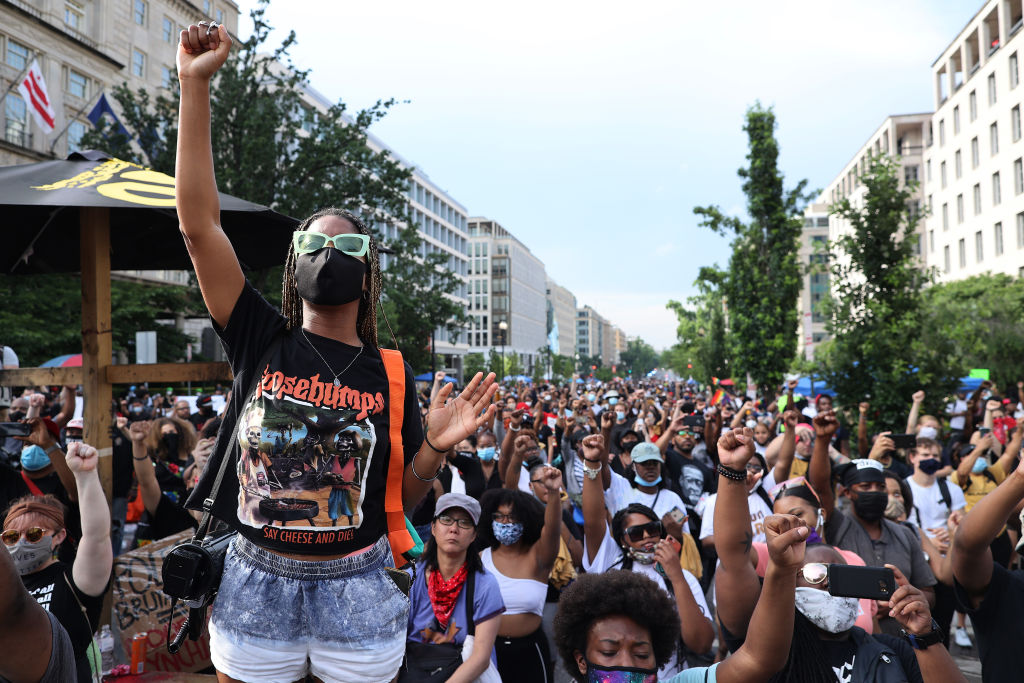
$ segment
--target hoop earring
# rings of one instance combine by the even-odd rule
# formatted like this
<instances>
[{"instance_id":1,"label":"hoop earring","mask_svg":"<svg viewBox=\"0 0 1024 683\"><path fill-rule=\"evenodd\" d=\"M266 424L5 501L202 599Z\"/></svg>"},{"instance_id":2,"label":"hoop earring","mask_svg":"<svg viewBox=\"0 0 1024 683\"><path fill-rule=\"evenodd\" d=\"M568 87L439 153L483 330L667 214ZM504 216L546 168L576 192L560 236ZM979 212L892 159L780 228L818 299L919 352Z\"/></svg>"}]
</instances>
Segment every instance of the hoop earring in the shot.
<instances>
[{"instance_id":1,"label":"hoop earring","mask_svg":"<svg viewBox=\"0 0 1024 683\"><path fill-rule=\"evenodd\" d=\"M370 294L369 290L363 290L362 295L362 297L365 302L369 303L370 299Z\"/></svg>"}]
</instances>

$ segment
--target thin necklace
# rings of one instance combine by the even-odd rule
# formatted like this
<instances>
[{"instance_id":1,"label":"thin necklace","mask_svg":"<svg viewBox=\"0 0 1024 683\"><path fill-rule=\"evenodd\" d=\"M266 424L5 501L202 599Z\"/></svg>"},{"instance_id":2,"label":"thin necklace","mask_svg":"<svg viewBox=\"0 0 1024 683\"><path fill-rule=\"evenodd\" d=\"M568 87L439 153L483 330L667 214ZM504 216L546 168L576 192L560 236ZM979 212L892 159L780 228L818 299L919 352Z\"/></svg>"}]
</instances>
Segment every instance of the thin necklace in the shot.
<instances>
[{"instance_id":1,"label":"thin necklace","mask_svg":"<svg viewBox=\"0 0 1024 683\"><path fill-rule=\"evenodd\" d=\"M300 327L302 334L307 342L322 361L334 377L333 384L337 387L342 386L339 377L342 375L349 369L360 356L363 350L364 346L360 346L359 350L356 355L352 360L341 372L335 374L330 365L308 338L304 329Z\"/></svg>"}]
</instances>

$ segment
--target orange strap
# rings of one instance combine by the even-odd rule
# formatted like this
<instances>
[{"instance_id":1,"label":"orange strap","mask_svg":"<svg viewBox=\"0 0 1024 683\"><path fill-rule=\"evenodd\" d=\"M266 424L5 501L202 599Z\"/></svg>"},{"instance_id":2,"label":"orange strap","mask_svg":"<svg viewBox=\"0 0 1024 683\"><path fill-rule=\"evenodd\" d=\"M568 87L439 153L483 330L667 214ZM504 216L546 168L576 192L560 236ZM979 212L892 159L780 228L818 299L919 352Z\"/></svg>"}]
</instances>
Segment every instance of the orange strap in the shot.
<instances>
[{"instance_id":1,"label":"orange strap","mask_svg":"<svg viewBox=\"0 0 1024 683\"><path fill-rule=\"evenodd\" d=\"M404 362L401 354L398 350L380 349L381 355L384 365L389 387L388 401L389 407L389 436L391 449L385 496L385 509L388 531L388 538L392 551L394 567L399 568L409 563L403 554L414 548L415 544L407 528L404 512L402 494L405 464L402 431L404 416L405 372Z\"/></svg>"}]
</instances>

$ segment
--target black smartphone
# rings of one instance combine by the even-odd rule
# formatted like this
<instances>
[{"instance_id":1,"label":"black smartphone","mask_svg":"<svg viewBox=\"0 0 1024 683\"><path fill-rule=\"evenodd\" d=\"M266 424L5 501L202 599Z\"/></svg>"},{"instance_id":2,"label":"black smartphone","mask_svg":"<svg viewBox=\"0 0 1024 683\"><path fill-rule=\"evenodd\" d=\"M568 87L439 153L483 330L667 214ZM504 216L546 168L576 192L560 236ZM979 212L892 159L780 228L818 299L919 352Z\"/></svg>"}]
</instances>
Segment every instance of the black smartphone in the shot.
<instances>
[{"instance_id":1,"label":"black smartphone","mask_svg":"<svg viewBox=\"0 0 1024 683\"><path fill-rule=\"evenodd\" d=\"M31 433L31 427L28 423L16 422L0 422L0 437L29 436Z\"/></svg>"},{"instance_id":2,"label":"black smartphone","mask_svg":"<svg viewBox=\"0 0 1024 683\"><path fill-rule=\"evenodd\" d=\"M894 574L891 569L884 567L872 567L837 564L829 564L827 569L828 583L828 592L833 596L864 598L878 600L889 600L895 591L896 587Z\"/></svg>"},{"instance_id":3,"label":"black smartphone","mask_svg":"<svg viewBox=\"0 0 1024 683\"><path fill-rule=\"evenodd\" d=\"M981 436L985 436L991 432L991 428L983 427L982 427L978 429L978 431Z\"/></svg>"},{"instance_id":4,"label":"black smartphone","mask_svg":"<svg viewBox=\"0 0 1024 683\"><path fill-rule=\"evenodd\" d=\"M916 434L909 433L907 434L890 434L889 437L893 442L895 448L902 449L915 448L917 439Z\"/></svg>"}]
</instances>

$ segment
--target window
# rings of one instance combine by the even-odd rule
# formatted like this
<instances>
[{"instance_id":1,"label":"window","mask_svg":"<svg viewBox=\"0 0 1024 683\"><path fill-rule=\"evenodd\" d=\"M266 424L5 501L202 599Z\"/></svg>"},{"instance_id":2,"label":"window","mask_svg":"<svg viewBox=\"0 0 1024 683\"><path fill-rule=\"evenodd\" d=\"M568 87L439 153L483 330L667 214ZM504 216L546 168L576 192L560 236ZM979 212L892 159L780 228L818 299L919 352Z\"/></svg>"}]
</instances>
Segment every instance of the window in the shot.
<instances>
[{"instance_id":1,"label":"window","mask_svg":"<svg viewBox=\"0 0 1024 683\"><path fill-rule=\"evenodd\" d=\"M1021 194L1024 190L1024 160L1020 158L1014 161L1014 188L1015 194Z\"/></svg>"},{"instance_id":2,"label":"window","mask_svg":"<svg viewBox=\"0 0 1024 683\"><path fill-rule=\"evenodd\" d=\"M947 183L947 179L946 162L944 161L940 163L940 175L941 187L946 189Z\"/></svg>"},{"instance_id":3,"label":"window","mask_svg":"<svg viewBox=\"0 0 1024 683\"><path fill-rule=\"evenodd\" d=\"M998 153L998 130L997 123L993 122L990 126L990 154L993 156Z\"/></svg>"},{"instance_id":4,"label":"window","mask_svg":"<svg viewBox=\"0 0 1024 683\"><path fill-rule=\"evenodd\" d=\"M960 115L959 106L955 106L953 110L953 129L954 135L959 134L960 130Z\"/></svg>"},{"instance_id":5,"label":"window","mask_svg":"<svg viewBox=\"0 0 1024 683\"><path fill-rule=\"evenodd\" d=\"M958 224L962 224L964 221L964 214L963 195L958 193L957 198L957 216Z\"/></svg>"},{"instance_id":6,"label":"window","mask_svg":"<svg viewBox=\"0 0 1024 683\"><path fill-rule=\"evenodd\" d=\"M975 184L973 187L973 201L974 215L979 215L982 210L982 202L981 195L980 184Z\"/></svg>"},{"instance_id":7,"label":"window","mask_svg":"<svg viewBox=\"0 0 1024 683\"><path fill-rule=\"evenodd\" d=\"M64 22L66 26L76 31L82 30L84 19L84 10L82 5L72 0L66 0L64 14Z\"/></svg>"},{"instance_id":8,"label":"window","mask_svg":"<svg viewBox=\"0 0 1024 683\"><path fill-rule=\"evenodd\" d=\"M134 0L133 5L133 19L136 24L141 26L145 26L146 22L147 8L147 4L145 0Z\"/></svg>"},{"instance_id":9,"label":"window","mask_svg":"<svg viewBox=\"0 0 1024 683\"><path fill-rule=\"evenodd\" d=\"M997 172L992 175L992 198L993 206L999 205L1001 202L1001 185L999 172Z\"/></svg>"},{"instance_id":10,"label":"window","mask_svg":"<svg viewBox=\"0 0 1024 683\"><path fill-rule=\"evenodd\" d=\"M208 18L211 14L211 7L212 5L211 0L203 0L203 11Z\"/></svg>"},{"instance_id":11,"label":"window","mask_svg":"<svg viewBox=\"0 0 1024 683\"><path fill-rule=\"evenodd\" d=\"M988 76L987 82L988 86L988 104L991 105L995 104L997 100L996 89L996 78L994 72Z\"/></svg>"},{"instance_id":12,"label":"window","mask_svg":"<svg viewBox=\"0 0 1024 683\"><path fill-rule=\"evenodd\" d=\"M74 70L70 70L68 77L68 92L72 95L84 99L88 97L88 78L84 75Z\"/></svg>"},{"instance_id":13,"label":"window","mask_svg":"<svg viewBox=\"0 0 1024 683\"><path fill-rule=\"evenodd\" d=\"M145 54L138 50L133 50L132 53L131 67L133 75L145 78L146 58Z\"/></svg>"},{"instance_id":14,"label":"window","mask_svg":"<svg viewBox=\"0 0 1024 683\"><path fill-rule=\"evenodd\" d=\"M224 19L224 15L223 10L217 9L215 12L215 21L219 24L223 24Z\"/></svg>"},{"instance_id":15,"label":"window","mask_svg":"<svg viewBox=\"0 0 1024 683\"><path fill-rule=\"evenodd\" d=\"M966 267L966 252L965 241L962 237L958 242L958 256L959 266L961 269Z\"/></svg>"},{"instance_id":16,"label":"window","mask_svg":"<svg viewBox=\"0 0 1024 683\"><path fill-rule=\"evenodd\" d=\"M1021 121L1020 106L1018 105L1011 110L1011 127L1012 141L1015 142L1021 139Z\"/></svg>"},{"instance_id":17,"label":"window","mask_svg":"<svg viewBox=\"0 0 1024 683\"><path fill-rule=\"evenodd\" d=\"M1003 241L1003 231L1001 222L997 222L994 226L993 232L994 238L994 252L995 256L999 256L1003 254L1004 250Z\"/></svg>"},{"instance_id":18,"label":"window","mask_svg":"<svg viewBox=\"0 0 1024 683\"><path fill-rule=\"evenodd\" d=\"M25 146L30 142L27 131L27 107L21 96L14 93L8 93L5 99L5 139L14 144Z\"/></svg>"},{"instance_id":19,"label":"window","mask_svg":"<svg viewBox=\"0 0 1024 683\"><path fill-rule=\"evenodd\" d=\"M1016 226L1017 248L1020 249L1024 248L1024 212L1016 214Z\"/></svg>"},{"instance_id":20,"label":"window","mask_svg":"<svg viewBox=\"0 0 1024 683\"><path fill-rule=\"evenodd\" d=\"M943 249L944 259L944 272L950 272L951 267L950 264L950 248L947 244Z\"/></svg>"},{"instance_id":21,"label":"window","mask_svg":"<svg viewBox=\"0 0 1024 683\"><path fill-rule=\"evenodd\" d=\"M969 107L970 121L973 122L977 117L977 100L976 91L972 90L969 94Z\"/></svg>"},{"instance_id":22,"label":"window","mask_svg":"<svg viewBox=\"0 0 1024 683\"><path fill-rule=\"evenodd\" d=\"M162 23L162 37L165 43L173 43L175 37L174 24L172 20L164 16Z\"/></svg>"},{"instance_id":23,"label":"window","mask_svg":"<svg viewBox=\"0 0 1024 683\"><path fill-rule=\"evenodd\" d=\"M944 120L939 120L939 143L942 147L945 143L945 135Z\"/></svg>"},{"instance_id":24,"label":"window","mask_svg":"<svg viewBox=\"0 0 1024 683\"><path fill-rule=\"evenodd\" d=\"M977 231L975 235L976 262L981 263L984 257L983 252L983 235L981 231Z\"/></svg>"},{"instance_id":25,"label":"window","mask_svg":"<svg viewBox=\"0 0 1024 683\"><path fill-rule=\"evenodd\" d=\"M928 239L929 245L929 251L934 253L935 249L934 230L930 230Z\"/></svg>"},{"instance_id":26,"label":"window","mask_svg":"<svg viewBox=\"0 0 1024 683\"><path fill-rule=\"evenodd\" d=\"M971 146L972 168L977 168L980 162L980 147L979 142L977 137L974 137L971 142Z\"/></svg>"},{"instance_id":27,"label":"window","mask_svg":"<svg viewBox=\"0 0 1024 683\"><path fill-rule=\"evenodd\" d=\"M962 176L962 164L961 151L957 150L955 153L955 177L959 180Z\"/></svg>"},{"instance_id":28,"label":"window","mask_svg":"<svg viewBox=\"0 0 1024 683\"><path fill-rule=\"evenodd\" d=\"M170 88L172 84L172 71L170 67L166 66L161 66L161 87L166 88Z\"/></svg>"},{"instance_id":29,"label":"window","mask_svg":"<svg viewBox=\"0 0 1024 683\"><path fill-rule=\"evenodd\" d=\"M919 167L916 165L907 165L904 169L904 175L905 183L910 183L919 181ZM956 153L959 155L959 152Z\"/></svg>"},{"instance_id":30,"label":"window","mask_svg":"<svg viewBox=\"0 0 1024 683\"><path fill-rule=\"evenodd\" d=\"M86 130L86 125L82 122L77 120L72 122L68 127L67 136L68 152L76 151L80 149L80 141Z\"/></svg>"},{"instance_id":31,"label":"window","mask_svg":"<svg viewBox=\"0 0 1024 683\"><path fill-rule=\"evenodd\" d=\"M932 179L932 172L931 159L926 160L926 179L929 183Z\"/></svg>"},{"instance_id":32,"label":"window","mask_svg":"<svg viewBox=\"0 0 1024 683\"><path fill-rule=\"evenodd\" d=\"M29 48L8 38L5 60L8 65L19 71L25 69L28 64L28 60L30 52Z\"/></svg>"},{"instance_id":33,"label":"window","mask_svg":"<svg viewBox=\"0 0 1024 683\"><path fill-rule=\"evenodd\" d=\"M1019 84L1018 62L1017 53L1015 52L1009 56L1009 86L1011 90Z\"/></svg>"},{"instance_id":34,"label":"window","mask_svg":"<svg viewBox=\"0 0 1024 683\"><path fill-rule=\"evenodd\" d=\"M942 208L942 226L944 231L949 230L949 218L948 203L943 203Z\"/></svg>"}]
</instances>

